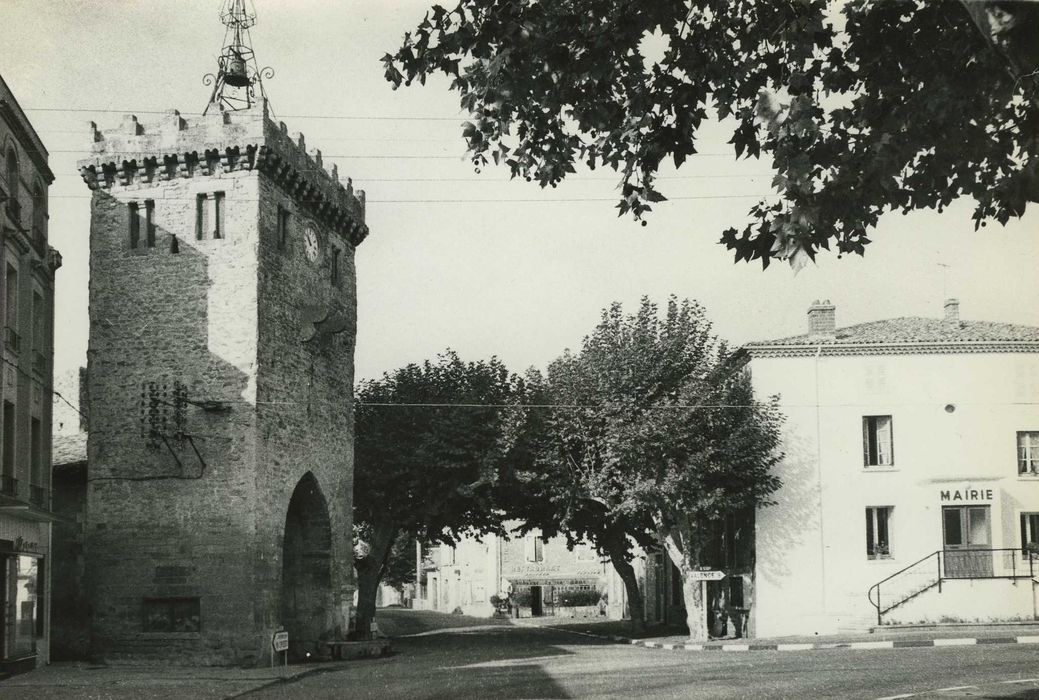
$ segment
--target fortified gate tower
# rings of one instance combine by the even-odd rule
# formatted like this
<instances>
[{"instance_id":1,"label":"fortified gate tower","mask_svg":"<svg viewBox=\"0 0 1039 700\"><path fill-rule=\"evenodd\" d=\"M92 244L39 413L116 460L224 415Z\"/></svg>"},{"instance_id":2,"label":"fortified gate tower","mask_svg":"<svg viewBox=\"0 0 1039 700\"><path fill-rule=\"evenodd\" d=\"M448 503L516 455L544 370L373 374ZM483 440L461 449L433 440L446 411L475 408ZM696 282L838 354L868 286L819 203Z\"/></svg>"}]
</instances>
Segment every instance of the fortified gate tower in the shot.
<instances>
[{"instance_id":1,"label":"fortified gate tower","mask_svg":"<svg viewBox=\"0 0 1039 700\"><path fill-rule=\"evenodd\" d=\"M173 110L151 125L127 115L118 129L93 132L92 156L80 162L81 175L91 190L88 483L85 552L94 652L109 658L150 656L192 663L257 663L269 657L273 632L288 630L291 655L320 652L320 639L346 633L353 584L351 538L353 451L352 391L356 309L354 250L366 235L364 194L340 183L335 166L326 171L320 153L272 119L246 35L253 19L240 0L227 0L222 17L229 28L212 98L204 116L187 120Z\"/></svg>"}]
</instances>

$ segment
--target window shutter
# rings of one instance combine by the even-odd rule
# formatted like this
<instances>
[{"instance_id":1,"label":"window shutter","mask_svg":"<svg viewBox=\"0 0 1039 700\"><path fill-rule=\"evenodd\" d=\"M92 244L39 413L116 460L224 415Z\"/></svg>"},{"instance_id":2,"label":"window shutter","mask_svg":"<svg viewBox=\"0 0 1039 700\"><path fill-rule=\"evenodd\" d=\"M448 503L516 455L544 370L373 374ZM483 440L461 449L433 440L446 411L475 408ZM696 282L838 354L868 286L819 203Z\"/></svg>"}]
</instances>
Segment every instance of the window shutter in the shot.
<instances>
[{"instance_id":1,"label":"window shutter","mask_svg":"<svg viewBox=\"0 0 1039 700\"><path fill-rule=\"evenodd\" d=\"M892 453L892 422L890 417L877 417L876 422L877 462L878 465L889 465L893 464Z\"/></svg>"},{"instance_id":2,"label":"window shutter","mask_svg":"<svg viewBox=\"0 0 1039 700\"><path fill-rule=\"evenodd\" d=\"M863 417L862 422L863 448L863 465L871 465L870 454L870 437L871 429L869 417Z\"/></svg>"},{"instance_id":3,"label":"window shutter","mask_svg":"<svg viewBox=\"0 0 1039 700\"><path fill-rule=\"evenodd\" d=\"M535 561L535 537L531 534L527 534L524 539L524 556L526 561L530 562Z\"/></svg>"}]
</instances>

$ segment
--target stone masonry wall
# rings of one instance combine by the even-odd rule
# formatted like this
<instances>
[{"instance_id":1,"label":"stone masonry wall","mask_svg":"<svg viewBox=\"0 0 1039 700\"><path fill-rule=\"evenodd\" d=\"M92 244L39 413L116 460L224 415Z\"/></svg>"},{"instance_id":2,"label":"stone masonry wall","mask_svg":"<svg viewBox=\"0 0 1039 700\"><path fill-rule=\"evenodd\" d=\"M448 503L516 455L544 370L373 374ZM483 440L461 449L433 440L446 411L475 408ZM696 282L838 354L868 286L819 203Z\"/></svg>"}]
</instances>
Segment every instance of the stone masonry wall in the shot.
<instances>
[{"instance_id":1,"label":"stone masonry wall","mask_svg":"<svg viewBox=\"0 0 1039 700\"><path fill-rule=\"evenodd\" d=\"M267 658L271 633L287 625L283 613L287 599L321 624L307 627L309 649L317 650L319 637L344 632L353 585L351 541L353 355L356 313L354 248L365 236L363 192L355 193L322 167L320 151L307 152L302 135L291 139L284 125L271 123L263 106L186 121L173 111L156 126L145 126L128 116L116 132L94 132L94 153L79 166L92 191L89 388L91 418L86 553L95 651L110 658L160 658L188 663L252 663ZM145 599L196 599L202 603L198 630L145 631ZM283 564L290 499L294 504L291 545L294 585L309 590L284 590ZM314 230L320 252L312 261L301 238L305 224ZM221 193L223 235L214 239L215 193ZM138 246L130 244L133 203L140 218ZM290 213L288 236L280 235L279 208ZM201 239L196 236L199 207L206 211ZM152 211L152 232L144 211Z\"/></svg>"},{"instance_id":2,"label":"stone masonry wall","mask_svg":"<svg viewBox=\"0 0 1039 700\"><path fill-rule=\"evenodd\" d=\"M238 662L256 653L251 596L254 522L250 515L256 504L255 458L256 256L256 174L234 173L219 177L190 179L95 194L92 211L89 377L90 414L87 552L95 651L114 657L180 649L182 658L203 662ZM201 598L201 629L197 632L143 632L143 598ZM225 238L195 241L196 195L205 190L225 191ZM129 248L129 202L155 201L155 244ZM176 400L178 383L189 403ZM203 410L208 401L222 410ZM170 252L174 235L180 252Z\"/></svg>"}]
</instances>

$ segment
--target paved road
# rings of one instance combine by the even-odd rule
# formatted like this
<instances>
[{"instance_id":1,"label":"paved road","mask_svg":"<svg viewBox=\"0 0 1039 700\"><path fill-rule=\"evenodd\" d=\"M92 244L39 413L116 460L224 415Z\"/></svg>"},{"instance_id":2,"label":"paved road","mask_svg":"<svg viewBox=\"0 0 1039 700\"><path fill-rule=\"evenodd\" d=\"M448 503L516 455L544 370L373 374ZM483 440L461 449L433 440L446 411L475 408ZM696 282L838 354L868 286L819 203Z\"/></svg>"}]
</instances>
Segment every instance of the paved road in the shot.
<instances>
[{"instance_id":1,"label":"paved road","mask_svg":"<svg viewBox=\"0 0 1039 700\"><path fill-rule=\"evenodd\" d=\"M916 697L969 697L1039 699L1039 679L1039 661L1037 645L988 645L973 647L913 648L890 650L836 650L793 652L690 652L657 650L613 644L549 629L501 627L460 632L451 632L397 640L393 658L357 662L339 670L309 676L247 694L248 700L299 698L493 698L809 698L880 698L912 694Z\"/></svg>"}]
</instances>

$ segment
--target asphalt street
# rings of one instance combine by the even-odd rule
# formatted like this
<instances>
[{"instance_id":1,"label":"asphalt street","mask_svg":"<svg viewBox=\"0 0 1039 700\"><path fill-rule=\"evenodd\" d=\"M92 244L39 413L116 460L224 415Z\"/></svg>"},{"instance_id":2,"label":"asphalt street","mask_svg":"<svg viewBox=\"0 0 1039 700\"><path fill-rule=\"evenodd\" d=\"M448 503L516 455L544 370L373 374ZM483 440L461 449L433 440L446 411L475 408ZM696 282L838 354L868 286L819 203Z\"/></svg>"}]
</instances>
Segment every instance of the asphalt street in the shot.
<instances>
[{"instance_id":1,"label":"asphalt street","mask_svg":"<svg viewBox=\"0 0 1039 700\"><path fill-rule=\"evenodd\" d=\"M932 697L1039 698L1039 645L992 645L882 650L841 649L773 652L696 652L650 649L612 643L549 629L501 626L399 639L394 642L395 655L387 658L358 662L246 693L250 700L296 698L491 698L496 700L508 698L850 698Z\"/></svg>"}]
</instances>

